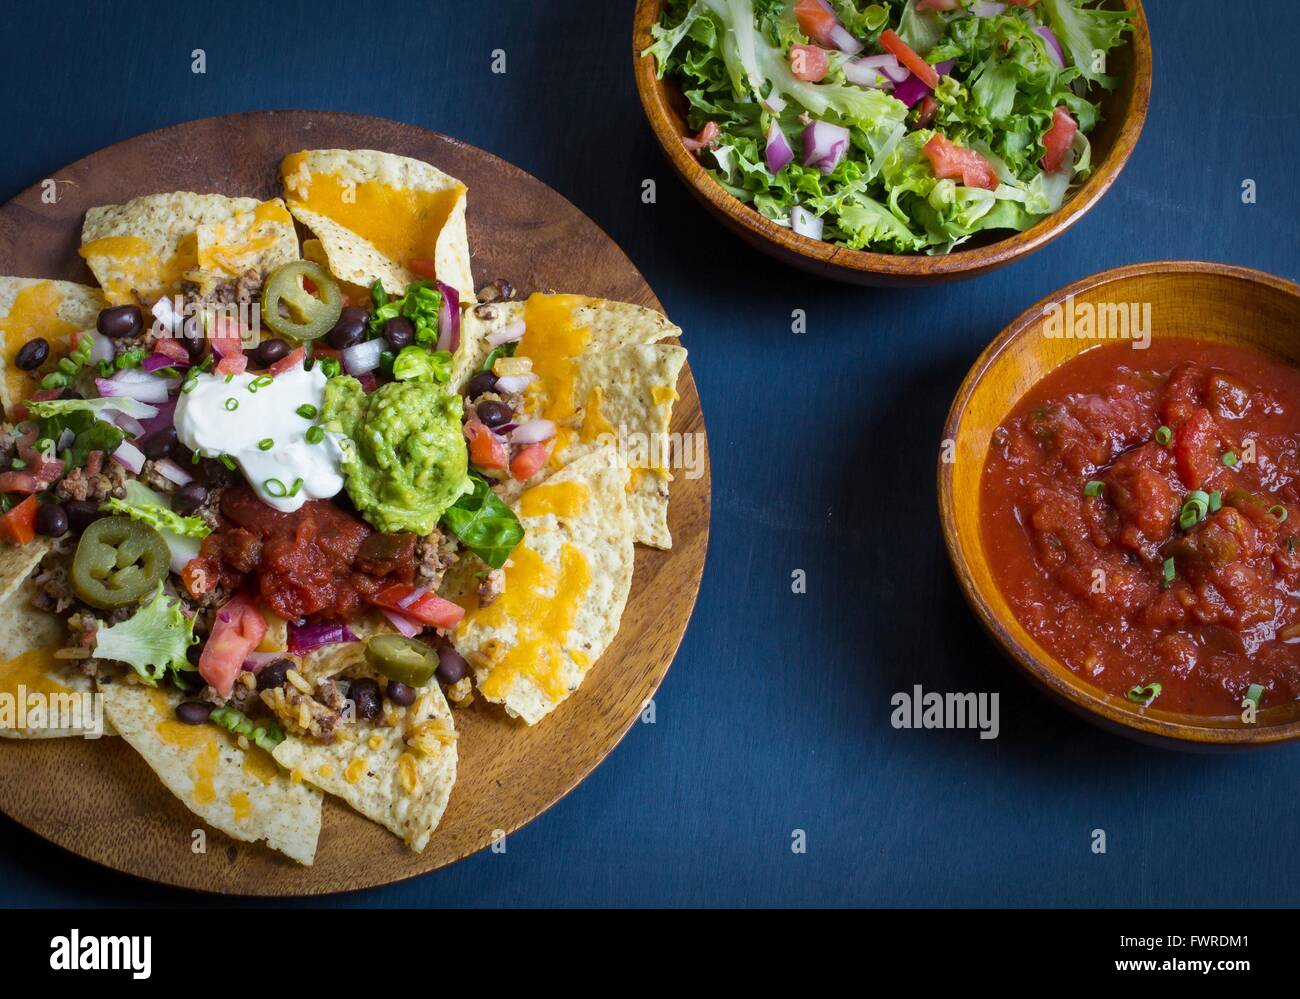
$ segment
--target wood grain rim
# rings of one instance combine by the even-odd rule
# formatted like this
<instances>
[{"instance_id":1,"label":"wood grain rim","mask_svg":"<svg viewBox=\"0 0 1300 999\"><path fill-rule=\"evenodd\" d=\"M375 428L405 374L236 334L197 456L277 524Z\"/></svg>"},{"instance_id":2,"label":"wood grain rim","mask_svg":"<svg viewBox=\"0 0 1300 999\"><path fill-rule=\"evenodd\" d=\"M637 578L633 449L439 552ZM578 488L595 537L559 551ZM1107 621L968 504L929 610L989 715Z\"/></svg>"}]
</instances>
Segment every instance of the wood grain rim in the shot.
<instances>
[{"instance_id":1,"label":"wood grain rim","mask_svg":"<svg viewBox=\"0 0 1300 999\"><path fill-rule=\"evenodd\" d=\"M653 42L649 29L659 21L664 0L638 0L633 23L632 54L637 91L652 131L674 169L689 190L727 226L764 251L796 265L837 279L866 284L924 284L971 277L997 269L1048 245L1085 215L1115 183L1138 143L1148 112L1152 82L1152 51L1149 27L1141 0L1123 0L1126 6L1137 11L1131 41L1133 49L1129 98L1114 144L1081 188L1057 212L1028 229L985 246L961 249L943 256L897 255L850 249L793 233L738 201L713 179L685 147L670 104L669 81L656 79L653 60L639 54Z\"/></svg>"},{"instance_id":2,"label":"wood grain rim","mask_svg":"<svg viewBox=\"0 0 1300 999\"><path fill-rule=\"evenodd\" d=\"M326 796L321 848L315 867L303 868L259 844L239 843L208 827L213 853L240 854L238 872L215 873L193 868L168 869L147 851L116 842L96 827L97 815L66 808L35 789L18 801L23 776L34 764L48 771L58 763L42 762L41 752L78 756L99 771L98 780L118 780L113 764L145 771L117 781L122 788L141 778L158 786L151 798L122 805L140 835L171 835L177 814L188 816L184 829L203 825L164 789L144 763L123 745L108 746L99 757L89 753L85 740L5 740L0 747L0 810L37 835L91 862L146 881L234 897L324 895L397 883L453 864L489 846L494 828L510 836L562 800L608 756L638 719L645 699L658 690L679 649L697 599L708 544L712 469L700 397L688 363L682 370L671 430L699 434L703 452L699 478L677 477L669 513L675 544L668 553L637 546L636 571L621 630L584 687L537 728L517 728L520 738L579 724L593 726L567 738L578 747L579 760L557 759L543 795L522 795L525 805L485 829L458 830L455 847L440 851L434 846L452 821L458 792L424 854L413 854L392 834ZM515 282L524 290L601 290L569 286L571 268L591 262L603 269L593 282L627 289L621 299L663 311L661 304L624 251L593 221L559 193L511 163L454 138L391 119L347 113L291 109L240 113L194 120L143 133L105 147L50 173L87 196L79 181L120 189L119 199L165 188L150 186L149 162L165 162L158 173L200 171L192 155L159 160L161 152L213 148L215 141L239 136L271 160L253 185L228 180L243 167L226 162L167 189L224 190L232 194L269 196L280 154L313 145L385 149L447 166L449 159L473 165L471 171L496 180L502 190L481 179L477 200L472 177L469 216L471 247L479 282L507 274L479 272L496 248L474 245L476 228L520 215L519 234L535 255L517 263L533 283ZM40 182L0 206L0 273L88 281L90 276L75 251L79 229L42 206ZM336 863L330 874L321 868L327 836L356 838L392 865L380 875L357 875ZM556 258L551 235L530 215L542 205L553 214L543 221L569 230L570 250L562 262ZM21 244L60 242L33 266L14 266L14 258L25 255ZM643 645L627 648L625 635L634 616L657 628ZM487 203L506 188L528 194L519 208ZM468 709L460 724L474 725L477 706ZM145 164L136 176L121 168L129 162ZM473 778L462 769L457 790ZM637 703L622 711L620 698Z\"/></svg>"},{"instance_id":3,"label":"wood grain rim","mask_svg":"<svg viewBox=\"0 0 1300 999\"><path fill-rule=\"evenodd\" d=\"M1020 670L1058 702L1078 715L1116 733L1165 746L1187 750L1253 748L1290 741L1300 737L1300 720L1253 727L1225 727L1200 722L1195 715L1150 711L1119 704L1069 670L1059 674L1028 649L1004 626L975 580L957 528L952 466L940 458L937 468L939 513L948 554L962 591L987 633ZM942 440L957 441L963 417L978 384L1004 349L1039 321L1047 309L1098 287L1146 275L1206 275L1263 286L1300 301L1300 285L1259 270L1214 262L1167 260L1129 265L1092 274L1048 295L1024 311L983 350L961 384L945 421Z\"/></svg>"}]
</instances>

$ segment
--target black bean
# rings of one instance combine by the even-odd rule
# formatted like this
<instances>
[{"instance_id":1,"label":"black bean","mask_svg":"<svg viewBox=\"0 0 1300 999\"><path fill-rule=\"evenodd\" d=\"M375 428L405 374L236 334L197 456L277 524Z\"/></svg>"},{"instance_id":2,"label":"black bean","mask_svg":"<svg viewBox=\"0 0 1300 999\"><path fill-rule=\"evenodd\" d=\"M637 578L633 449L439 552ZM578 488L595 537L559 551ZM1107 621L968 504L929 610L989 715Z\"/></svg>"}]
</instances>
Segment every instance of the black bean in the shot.
<instances>
[{"instance_id":1,"label":"black bean","mask_svg":"<svg viewBox=\"0 0 1300 999\"><path fill-rule=\"evenodd\" d=\"M438 648L439 664L436 675L441 682L448 684L453 684L464 678L468 673L469 669L467 661L448 643Z\"/></svg>"},{"instance_id":2,"label":"black bean","mask_svg":"<svg viewBox=\"0 0 1300 999\"><path fill-rule=\"evenodd\" d=\"M497 376L490 371L482 371L471 377L466 386L465 394L471 400L481 395L495 390L497 383Z\"/></svg>"},{"instance_id":3,"label":"black bean","mask_svg":"<svg viewBox=\"0 0 1300 999\"><path fill-rule=\"evenodd\" d=\"M395 681L390 681L386 689L387 698L396 705L404 707L413 703L416 696L415 690L408 685Z\"/></svg>"},{"instance_id":4,"label":"black bean","mask_svg":"<svg viewBox=\"0 0 1300 999\"><path fill-rule=\"evenodd\" d=\"M265 690L280 687L285 684L287 671L295 666L289 659L278 659L264 666L257 674L257 690Z\"/></svg>"},{"instance_id":5,"label":"black bean","mask_svg":"<svg viewBox=\"0 0 1300 999\"><path fill-rule=\"evenodd\" d=\"M384 327L384 336L393 351L398 351L414 342L415 328L411 320L402 316L397 316L386 321Z\"/></svg>"},{"instance_id":6,"label":"black bean","mask_svg":"<svg viewBox=\"0 0 1300 999\"><path fill-rule=\"evenodd\" d=\"M512 408L501 402L490 399L477 404L475 409L478 419L489 428L494 428L502 426L510 422L513 416Z\"/></svg>"},{"instance_id":7,"label":"black bean","mask_svg":"<svg viewBox=\"0 0 1300 999\"><path fill-rule=\"evenodd\" d=\"M274 338L263 341L256 350L256 359L260 366L267 367L286 356L290 353L290 347L286 341Z\"/></svg>"},{"instance_id":8,"label":"black bean","mask_svg":"<svg viewBox=\"0 0 1300 999\"><path fill-rule=\"evenodd\" d=\"M144 324L140 308L135 305L123 305L102 310L98 315L97 328L102 335L115 339L134 336L141 332Z\"/></svg>"},{"instance_id":9,"label":"black bean","mask_svg":"<svg viewBox=\"0 0 1300 999\"><path fill-rule=\"evenodd\" d=\"M201 329L187 325L177 334L192 360L196 361L202 357L205 347L205 341Z\"/></svg>"},{"instance_id":10,"label":"black bean","mask_svg":"<svg viewBox=\"0 0 1300 999\"><path fill-rule=\"evenodd\" d=\"M57 503L46 503L39 507L36 520L36 529L40 534L51 537L60 537L68 531L69 523L68 517L63 508Z\"/></svg>"},{"instance_id":11,"label":"black bean","mask_svg":"<svg viewBox=\"0 0 1300 999\"><path fill-rule=\"evenodd\" d=\"M174 426L166 425L147 435L140 442L140 449L148 459L158 460L168 457L177 441L177 432Z\"/></svg>"},{"instance_id":12,"label":"black bean","mask_svg":"<svg viewBox=\"0 0 1300 999\"><path fill-rule=\"evenodd\" d=\"M356 715L360 719L371 720L379 716L381 709L379 688L377 682L370 678L360 678L352 681L350 685L349 696L354 703Z\"/></svg>"},{"instance_id":13,"label":"black bean","mask_svg":"<svg viewBox=\"0 0 1300 999\"><path fill-rule=\"evenodd\" d=\"M15 363L18 368L25 371L30 371L35 369L45 362L49 354L49 344L46 339L38 337L27 342L17 353L15 357Z\"/></svg>"},{"instance_id":14,"label":"black bean","mask_svg":"<svg viewBox=\"0 0 1300 999\"><path fill-rule=\"evenodd\" d=\"M207 499L208 491L203 485L197 482L191 482L177 490L172 499L172 509L183 516L189 516L199 509Z\"/></svg>"},{"instance_id":15,"label":"black bean","mask_svg":"<svg viewBox=\"0 0 1300 999\"><path fill-rule=\"evenodd\" d=\"M175 711L177 718L187 724L196 725L208 722L211 712L211 705L203 702L193 701L184 701L177 705Z\"/></svg>"},{"instance_id":16,"label":"black bean","mask_svg":"<svg viewBox=\"0 0 1300 999\"><path fill-rule=\"evenodd\" d=\"M98 504L90 501L71 500L62 505L73 533L81 534L90 524L107 514L100 510Z\"/></svg>"},{"instance_id":17,"label":"black bean","mask_svg":"<svg viewBox=\"0 0 1300 999\"><path fill-rule=\"evenodd\" d=\"M65 388L60 393L58 397L60 400L79 399L84 398L82 394L71 388Z\"/></svg>"},{"instance_id":18,"label":"black bean","mask_svg":"<svg viewBox=\"0 0 1300 999\"><path fill-rule=\"evenodd\" d=\"M335 349L342 350L361 342L367 334L370 315L366 309L356 306L350 306L343 309L337 323L327 336L329 345Z\"/></svg>"},{"instance_id":19,"label":"black bean","mask_svg":"<svg viewBox=\"0 0 1300 999\"><path fill-rule=\"evenodd\" d=\"M193 665L198 667L203 648L203 644L193 644L188 647L186 653L188 661Z\"/></svg>"}]
</instances>

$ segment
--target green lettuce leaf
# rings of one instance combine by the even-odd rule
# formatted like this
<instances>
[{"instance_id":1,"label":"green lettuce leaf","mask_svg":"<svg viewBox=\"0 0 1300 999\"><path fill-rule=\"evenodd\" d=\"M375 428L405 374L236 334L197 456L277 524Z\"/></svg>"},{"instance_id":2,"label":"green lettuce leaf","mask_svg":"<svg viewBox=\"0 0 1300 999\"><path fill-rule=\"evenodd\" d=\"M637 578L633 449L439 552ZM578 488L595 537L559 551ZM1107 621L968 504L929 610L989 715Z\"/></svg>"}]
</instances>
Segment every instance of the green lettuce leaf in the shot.
<instances>
[{"instance_id":1,"label":"green lettuce leaf","mask_svg":"<svg viewBox=\"0 0 1300 999\"><path fill-rule=\"evenodd\" d=\"M472 472L473 491L460 497L442 516L442 522L463 544L493 569L501 568L517 545L523 540L524 530L513 511L491 490L486 479Z\"/></svg>"},{"instance_id":2,"label":"green lettuce leaf","mask_svg":"<svg viewBox=\"0 0 1300 999\"><path fill-rule=\"evenodd\" d=\"M138 420L149 418L158 414L158 409L154 406L126 397L109 397L88 399L62 399L39 401L28 401L24 403L29 412L39 417L52 417L82 411L89 412L97 416L106 413L118 412Z\"/></svg>"},{"instance_id":3,"label":"green lettuce leaf","mask_svg":"<svg viewBox=\"0 0 1300 999\"><path fill-rule=\"evenodd\" d=\"M398 380L430 381L439 384L446 384L450 377L452 354L447 351L431 351L423 347L412 344L402 349L392 364L393 377Z\"/></svg>"},{"instance_id":4,"label":"green lettuce leaf","mask_svg":"<svg viewBox=\"0 0 1300 999\"><path fill-rule=\"evenodd\" d=\"M150 525L164 534L170 533L184 537L205 538L212 530L200 517L178 515L168 506L165 499L137 480L129 479L125 485L127 495L125 499L111 498L101 504L100 509L112 513L126 516Z\"/></svg>"},{"instance_id":5,"label":"green lettuce leaf","mask_svg":"<svg viewBox=\"0 0 1300 999\"><path fill-rule=\"evenodd\" d=\"M133 616L116 625L98 627L94 656L127 664L151 686L164 677L168 671L192 671L195 667L187 659L187 651L197 640L193 634L192 621L181 612L179 600L173 596L166 596L160 582L152 599L138 609Z\"/></svg>"},{"instance_id":6,"label":"green lettuce leaf","mask_svg":"<svg viewBox=\"0 0 1300 999\"><path fill-rule=\"evenodd\" d=\"M439 335L438 317L443 303L443 295L432 281L422 280L410 284L401 298L389 299L378 280L372 286L373 312L370 324L371 333L375 336L382 335L384 326L389 319L402 316L411 320L415 329L415 344L427 345L436 343Z\"/></svg>"},{"instance_id":7,"label":"green lettuce leaf","mask_svg":"<svg viewBox=\"0 0 1300 999\"><path fill-rule=\"evenodd\" d=\"M1083 78L1112 90L1118 82L1118 77L1102 72L1102 67L1094 63L1094 58L1107 53L1122 42L1124 33L1132 29L1133 9L1111 10L1084 6L1085 0L1042 0L1040 8L1066 52L1070 62Z\"/></svg>"}]
</instances>

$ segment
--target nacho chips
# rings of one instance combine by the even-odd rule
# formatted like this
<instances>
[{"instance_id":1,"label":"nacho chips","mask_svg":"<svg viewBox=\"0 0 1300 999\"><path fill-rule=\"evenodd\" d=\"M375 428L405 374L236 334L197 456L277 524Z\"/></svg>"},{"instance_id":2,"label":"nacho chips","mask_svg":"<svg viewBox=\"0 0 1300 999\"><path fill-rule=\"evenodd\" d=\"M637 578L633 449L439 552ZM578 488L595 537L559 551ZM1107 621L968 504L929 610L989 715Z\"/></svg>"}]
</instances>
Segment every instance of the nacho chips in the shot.
<instances>
[{"instance_id":1,"label":"nacho chips","mask_svg":"<svg viewBox=\"0 0 1300 999\"><path fill-rule=\"evenodd\" d=\"M15 364L16 353L28 342L39 337L50 342L52 356L56 347L66 344L71 334L94 326L98 312L108 304L99 290L70 282L0 276L0 401L8 414L13 405L30 396L39 387L40 373L23 372Z\"/></svg>"}]
</instances>

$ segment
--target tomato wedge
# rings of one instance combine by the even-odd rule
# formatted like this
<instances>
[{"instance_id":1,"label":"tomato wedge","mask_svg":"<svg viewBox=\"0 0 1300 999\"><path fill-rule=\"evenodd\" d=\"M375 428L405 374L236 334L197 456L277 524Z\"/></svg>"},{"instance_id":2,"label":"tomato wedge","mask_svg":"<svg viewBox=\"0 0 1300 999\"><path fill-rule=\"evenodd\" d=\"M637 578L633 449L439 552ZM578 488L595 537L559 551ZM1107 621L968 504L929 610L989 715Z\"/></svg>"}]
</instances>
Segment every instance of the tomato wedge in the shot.
<instances>
[{"instance_id":1,"label":"tomato wedge","mask_svg":"<svg viewBox=\"0 0 1300 999\"><path fill-rule=\"evenodd\" d=\"M452 627L462 619L465 613L464 608L431 592L426 592L415 599L411 599L417 588L407 584L393 584L371 598L373 603L397 612L420 623L443 629ZM403 601L409 601L405 607L401 605Z\"/></svg>"},{"instance_id":2,"label":"tomato wedge","mask_svg":"<svg viewBox=\"0 0 1300 999\"><path fill-rule=\"evenodd\" d=\"M831 33L838 24L838 20L832 11L820 0L798 0L794 7L794 11L800 30L806 35L823 46L832 46Z\"/></svg>"},{"instance_id":3,"label":"tomato wedge","mask_svg":"<svg viewBox=\"0 0 1300 999\"><path fill-rule=\"evenodd\" d=\"M1043 169L1049 173L1054 173L1061 169L1078 129L1078 124L1065 107L1058 106L1054 111L1052 124L1043 137L1045 153L1042 159Z\"/></svg>"},{"instance_id":4,"label":"tomato wedge","mask_svg":"<svg viewBox=\"0 0 1300 999\"><path fill-rule=\"evenodd\" d=\"M527 445L518 452L510 464L510 471L513 478L518 481L524 481L537 472L546 461L549 455L549 446L547 442Z\"/></svg>"},{"instance_id":5,"label":"tomato wedge","mask_svg":"<svg viewBox=\"0 0 1300 999\"><path fill-rule=\"evenodd\" d=\"M0 473L0 492L36 493L45 487L29 471L11 471Z\"/></svg>"},{"instance_id":6,"label":"tomato wedge","mask_svg":"<svg viewBox=\"0 0 1300 999\"><path fill-rule=\"evenodd\" d=\"M829 69L829 59L825 50L815 45L793 44L790 49L790 61L792 74L799 80L810 82L819 82L825 77Z\"/></svg>"},{"instance_id":7,"label":"tomato wedge","mask_svg":"<svg viewBox=\"0 0 1300 999\"><path fill-rule=\"evenodd\" d=\"M247 367L247 359L243 352L240 331L240 325L237 319L225 316L216 316L208 333L212 349L220 359L215 369L220 374L242 374Z\"/></svg>"},{"instance_id":8,"label":"tomato wedge","mask_svg":"<svg viewBox=\"0 0 1300 999\"><path fill-rule=\"evenodd\" d=\"M933 91L939 87L939 77L933 66L917 53L892 29L886 29L880 36L880 45L891 53L923 83Z\"/></svg>"},{"instance_id":9,"label":"tomato wedge","mask_svg":"<svg viewBox=\"0 0 1300 999\"><path fill-rule=\"evenodd\" d=\"M708 121L694 138L683 138L683 144L689 151L694 152L715 145L721 130L716 122Z\"/></svg>"},{"instance_id":10,"label":"tomato wedge","mask_svg":"<svg viewBox=\"0 0 1300 999\"><path fill-rule=\"evenodd\" d=\"M305 349L300 346L295 348L282 358L272 363L267 372L274 377L302 363L305 357Z\"/></svg>"},{"instance_id":11,"label":"tomato wedge","mask_svg":"<svg viewBox=\"0 0 1300 999\"><path fill-rule=\"evenodd\" d=\"M0 538L12 544L21 545L30 542L36 535L36 522L39 502L35 495L30 495L0 517Z\"/></svg>"},{"instance_id":12,"label":"tomato wedge","mask_svg":"<svg viewBox=\"0 0 1300 999\"><path fill-rule=\"evenodd\" d=\"M432 280L436 279L437 276L435 263L431 260L418 258L412 258L407 261L407 269L418 276Z\"/></svg>"},{"instance_id":13,"label":"tomato wedge","mask_svg":"<svg viewBox=\"0 0 1300 999\"><path fill-rule=\"evenodd\" d=\"M465 424L464 431L469 442L470 461L478 468L505 469L508 463L508 454L504 442L477 419L472 419Z\"/></svg>"},{"instance_id":14,"label":"tomato wedge","mask_svg":"<svg viewBox=\"0 0 1300 999\"><path fill-rule=\"evenodd\" d=\"M949 178L960 179L965 186L996 190L999 181L992 164L976 151L955 145L942 135L936 134L927 142L922 151L930 160L936 178L944 179Z\"/></svg>"},{"instance_id":15,"label":"tomato wedge","mask_svg":"<svg viewBox=\"0 0 1300 999\"><path fill-rule=\"evenodd\" d=\"M938 109L938 105L933 95L927 94L920 103L918 110L916 123L918 128L923 128L928 127L933 120Z\"/></svg>"},{"instance_id":16,"label":"tomato wedge","mask_svg":"<svg viewBox=\"0 0 1300 999\"><path fill-rule=\"evenodd\" d=\"M200 655L199 673L203 680L209 684L223 697L228 697L247 657L261 642L268 628L266 621L251 598L240 592L223 605L214 618L211 631Z\"/></svg>"}]
</instances>

